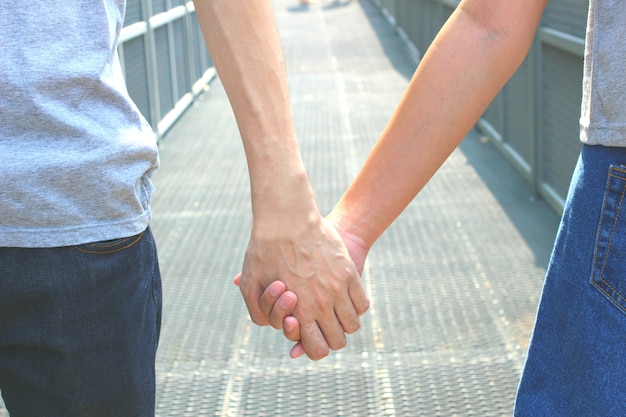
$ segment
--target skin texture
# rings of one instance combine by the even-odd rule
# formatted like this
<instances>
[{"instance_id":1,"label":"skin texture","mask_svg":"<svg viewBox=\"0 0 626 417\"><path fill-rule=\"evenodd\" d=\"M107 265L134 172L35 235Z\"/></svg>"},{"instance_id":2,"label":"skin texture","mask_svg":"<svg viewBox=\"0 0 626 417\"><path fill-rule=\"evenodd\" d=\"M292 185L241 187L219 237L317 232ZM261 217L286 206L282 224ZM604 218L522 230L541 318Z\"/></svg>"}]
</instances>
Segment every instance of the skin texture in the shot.
<instances>
[{"instance_id":1,"label":"skin texture","mask_svg":"<svg viewBox=\"0 0 626 417\"><path fill-rule=\"evenodd\" d=\"M361 265L372 245L418 193L468 133L498 92L523 61L531 45L547 0L464 0L459 5L426 52L388 124L356 178L333 210L329 217L344 240L355 263ZM285 336L292 341L300 341L301 324L297 317L279 316L284 310L276 310L270 319L273 324L283 318ZM303 354L303 346L298 342L291 352L292 358Z\"/></svg>"},{"instance_id":2,"label":"skin texture","mask_svg":"<svg viewBox=\"0 0 626 417\"><path fill-rule=\"evenodd\" d=\"M306 354L312 359L320 359L328 355L330 349L340 349L346 345L345 333L352 333L360 327L359 317L368 309L369 303L356 268L340 236L332 224L320 215L311 186L302 161L293 123L283 58L271 3L263 0L194 0L196 13L214 64L227 93L241 134L249 170L253 218L253 225L239 280L241 292L253 322L259 325L282 325L282 320L270 320L268 313L272 310L260 308L259 303L265 290L291 290L283 301L288 303L297 294L306 294L290 312L299 321L299 338ZM277 287L270 285L278 280L283 283Z\"/></svg>"}]
</instances>

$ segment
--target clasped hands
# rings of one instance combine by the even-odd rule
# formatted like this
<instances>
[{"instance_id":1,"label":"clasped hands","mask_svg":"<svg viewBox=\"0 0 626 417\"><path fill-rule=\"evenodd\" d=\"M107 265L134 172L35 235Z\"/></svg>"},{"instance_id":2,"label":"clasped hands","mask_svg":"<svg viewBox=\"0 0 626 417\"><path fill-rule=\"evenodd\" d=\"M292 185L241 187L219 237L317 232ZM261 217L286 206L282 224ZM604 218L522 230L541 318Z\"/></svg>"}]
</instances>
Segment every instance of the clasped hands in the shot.
<instances>
[{"instance_id":1,"label":"clasped hands","mask_svg":"<svg viewBox=\"0 0 626 417\"><path fill-rule=\"evenodd\" d=\"M362 240L341 227L341 217L332 212L327 218L312 218L305 227L295 231L282 230L267 234L253 231L245 256L242 271L235 279L235 284L239 286L253 323L261 326L270 325L276 329L282 329L286 339L296 342L289 355L294 359L304 354L314 361L328 356L330 350L338 350L346 346L346 335L356 332L360 327L360 317L369 307L369 301L360 277L369 248Z\"/></svg>"}]
</instances>

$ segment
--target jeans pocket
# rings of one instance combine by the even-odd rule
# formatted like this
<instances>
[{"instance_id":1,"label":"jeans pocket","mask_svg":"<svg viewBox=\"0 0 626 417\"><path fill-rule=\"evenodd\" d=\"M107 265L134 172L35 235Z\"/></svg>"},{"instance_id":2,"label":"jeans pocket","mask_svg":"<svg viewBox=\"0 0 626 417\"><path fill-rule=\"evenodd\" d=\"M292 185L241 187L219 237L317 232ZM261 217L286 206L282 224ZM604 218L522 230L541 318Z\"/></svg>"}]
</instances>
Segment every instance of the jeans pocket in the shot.
<instances>
[{"instance_id":1,"label":"jeans pocket","mask_svg":"<svg viewBox=\"0 0 626 417\"><path fill-rule=\"evenodd\" d=\"M610 165L602 209L595 244L591 284L624 313L626 313L626 212L621 213L626 195L626 166Z\"/></svg>"},{"instance_id":2,"label":"jeans pocket","mask_svg":"<svg viewBox=\"0 0 626 417\"><path fill-rule=\"evenodd\" d=\"M104 241L89 243L76 246L74 248L84 253L97 254L109 254L125 250L133 246L140 241L145 232L129 237Z\"/></svg>"}]
</instances>

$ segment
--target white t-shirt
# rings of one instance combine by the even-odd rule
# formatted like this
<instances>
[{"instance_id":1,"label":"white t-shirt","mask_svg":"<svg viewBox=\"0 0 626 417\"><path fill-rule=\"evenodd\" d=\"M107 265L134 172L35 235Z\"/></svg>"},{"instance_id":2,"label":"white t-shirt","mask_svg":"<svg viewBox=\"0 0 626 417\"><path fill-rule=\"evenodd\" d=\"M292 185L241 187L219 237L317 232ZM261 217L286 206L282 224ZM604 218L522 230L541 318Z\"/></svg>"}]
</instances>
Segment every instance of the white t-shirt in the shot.
<instances>
[{"instance_id":1,"label":"white t-shirt","mask_svg":"<svg viewBox=\"0 0 626 417\"><path fill-rule=\"evenodd\" d=\"M126 237L143 231L150 222L149 201L153 188L150 178L159 165L155 135L128 95L117 53L118 40L125 12L125 0L76 0L57 2L46 0L23 2L0 0L0 247L57 247Z\"/></svg>"}]
</instances>

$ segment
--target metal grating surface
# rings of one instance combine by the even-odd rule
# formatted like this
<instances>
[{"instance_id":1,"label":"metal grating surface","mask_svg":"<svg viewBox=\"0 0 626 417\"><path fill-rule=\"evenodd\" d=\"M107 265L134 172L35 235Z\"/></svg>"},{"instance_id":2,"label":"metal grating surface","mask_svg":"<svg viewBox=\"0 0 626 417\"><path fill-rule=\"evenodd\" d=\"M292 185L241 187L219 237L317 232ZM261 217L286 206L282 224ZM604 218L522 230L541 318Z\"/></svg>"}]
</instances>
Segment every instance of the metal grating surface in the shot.
<instances>
[{"instance_id":1,"label":"metal grating surface","mask_svg":"<svg viewBox=\"0 0 626 417\"><path fill-rule=\"evenodd\" d=\"M252 324L232 279L240 268L250 228L249 187L243 149L223 88L217 79L161 141L161 169L155 178L153 230L158 243L164 284L164 319L158 358L157 416L256 416L509 416L558 219L543 202L532 199L521 176L489 142L472 133L411 205L373 248L363 276L373 304L362 320L362 329L350 337L348 347L319 362L288 359L289 344L278 332ZM326 0L306 9L293 0L274 1L284 46L296 121L303 154L323 212L329 210L355 174L391 114L414 68L400 40L377 9L367 1L333 3Z\"/></svg>"}]
</instances>

